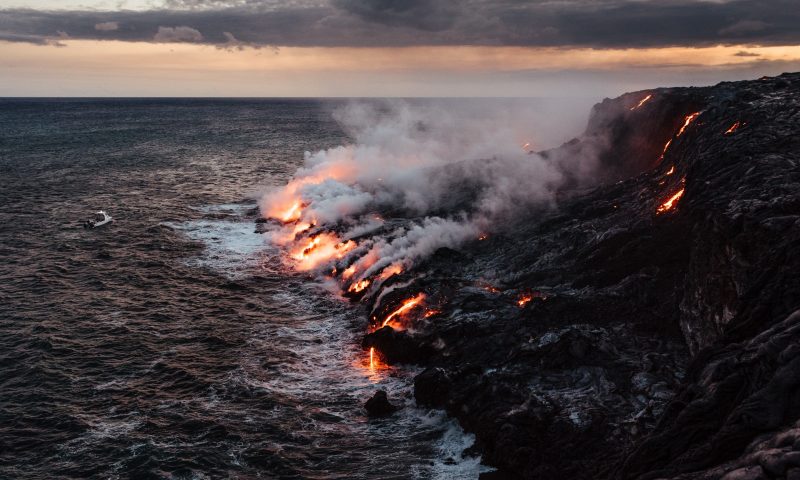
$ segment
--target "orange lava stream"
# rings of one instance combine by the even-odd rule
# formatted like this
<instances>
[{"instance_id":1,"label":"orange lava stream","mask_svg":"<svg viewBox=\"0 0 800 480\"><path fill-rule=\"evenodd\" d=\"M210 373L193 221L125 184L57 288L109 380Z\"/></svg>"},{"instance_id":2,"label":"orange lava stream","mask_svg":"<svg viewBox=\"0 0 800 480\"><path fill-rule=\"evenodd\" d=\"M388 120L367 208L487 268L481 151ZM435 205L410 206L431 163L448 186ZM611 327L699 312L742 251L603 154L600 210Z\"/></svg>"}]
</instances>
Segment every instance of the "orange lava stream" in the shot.
<instances>
[{"instance_id":1,"label":"orange lava stream","mask_svg":"<svg viewBox=\"0 0 800 480\"><path fill-rule=\"evenodd\" d=\"M533 299L533 295L528 293L523 295L517 300L517 304L519 307L523 307Z\"/></svg>"},{"instance_id":2,"label":"orange lava stream","mask_svg":"<svg viewBox=\"0 0 800 480\"><path fill-rule=\"evenodd\" d=\"M321 236L316 236L309 240L309 242L302 248L297 250L292 256L297 260L303 260L307 258L319 245L322 240Z\"/></svg>"},{"instance_id":3,"label":"orange lava stream","mask_svg":"<svg viewBox=\"0 0 800 480\"><path fill-rule=\"evenodd\" d=\"M325 232L314 236L309 242L295 250L291 256L298 261L297 268L300 271L308 271L323 265L333 259L337 259L341 258L358 245L352 239L341 243L335 234Z\"/></svg>"},{"instance_id":4,"label":"orange lava stream","mask_svg":"<svg viewBox=\"0 0 800 480\"><path fill-rule=\"evenodd\" d=\"M666 175L672 175L674 172L675 171L675 167L673 165L666 173Z\"/></svg>"},{"instance_id":5,"label":"orange lava stream","mask_svg":"<svg viewBox=\"0 0 800 480\"><path fill-rule=\"evenodd\" d=\"M358 293L364 290L365 289L370 285L371 281L368 279L364 279L360 281L353 284L348 288L348 292L354 293Z\"/></svg>"},{"instance_id":6,"label":"orange lava stream","mask_svg":"<svg viewBox=\"0 0 800 480\"><path fill-rule=\"evenodd\" d=\"M676 136L679 137L683 134L690 124L699 116L701 112L696 112L689 115L685 118L685 122L684 124L679 131Z\"/></svg>"},{"instance_id":7,"label":"orange lava stream","mask_svg":"<svg viewBox=\"0 0 800 480\"><path fill-rule=\"evenodd\" d=\"M386 318L380 327L384 327L390 323L394 318L403 314L416 306L420 303L425 299L425 293L421 293L411 298L404 301L402 305L394 311L388 316Z\"/></svg>"},{"instance_id":8,"label":"orange lava stream","mask_svg":"<svg viewBox=\"0 0 800 480\"><path fill-rule=\"evenodd\" d=\"M675 202L682 197L685 189L682 188L671 197L665 202L657 208L657 214L665 212L671 209L675 206Z\"/></svg>"},{"instance_id":9,"label":"orange lava stream","mask_svg":"<svg viewBox=\"0 0 800 480\"><path fill-rule=\"evenodd\" d=\"M672 141L672 139L671 139L667 141L662 151L662 153L660 157L659 156L659 161L661 161L663 160L667 150L669 147Z\"/></svg>"},{"instance_id":10,"label":"orange lava stream","mask_svg":"<svg viewBox=\"0 0 800 480\"><path fill-rule=\"evenodd\" d=\"M399 274L403 272L403 268L398 264L392 264L383 270L378 277L379 280L385 280L394 275Z\"/></svg>"},{"instance_id":11,"label":"orange lava stream","mask_svg":"<svg viewBox=\"0 0 800 480\"><path fill-rule=\"evenodd\" d=\"M736 121L725 133L725 135L729 135L735 132L741 126L741 122L740 121Z\"/></svg>"},{"instance_id":12,"label":"orange lava stream","mask_svg":"<svg viewBox=\"0 0 800 480\"><path fill-rule=\"evenodd\" d=\"M342 279L348 279L354 275L355 271L355 265L352 265L346 269L342 272Z\"/></svg>"},{"instance_id":13,"label":"orange lava stream","mask_svg":"<svg viewBox=\"0 0 800 480\"><path fill-rule=\"evenodd\" d=\"M650 94L645 97L635 106L630 108L631 111L635 110L639 108L647 102L652 98L652 94Z\"/></svg>"},{"instance_id":14,"label":"orange lava stream","mask_svg":"<svg viewBox=\"0 0 800 480\"><path fill-rule=\"evenodd\" d=\"M302 204L299 200L294 202L290 208L282 215L281 219L284 223L288 223L299 219L302 213Z\"/></svg>"}]
</instances>

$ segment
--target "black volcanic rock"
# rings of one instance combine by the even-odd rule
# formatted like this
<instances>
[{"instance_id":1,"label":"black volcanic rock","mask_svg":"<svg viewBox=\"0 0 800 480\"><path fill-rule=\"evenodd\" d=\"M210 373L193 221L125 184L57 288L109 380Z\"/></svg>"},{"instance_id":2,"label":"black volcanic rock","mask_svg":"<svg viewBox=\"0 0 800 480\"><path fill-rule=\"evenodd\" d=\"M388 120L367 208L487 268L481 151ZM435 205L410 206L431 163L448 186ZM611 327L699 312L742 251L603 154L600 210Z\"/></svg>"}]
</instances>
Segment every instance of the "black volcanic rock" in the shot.
<instances>
[{"instance_id":1,"label":"black volcanic rock","mask_svg":"<svg viewBox=\"0 0 800 480\"><path fill-rule=\"evenodd\" d=\"M444 408L450 395L450 391L452 387L452 381L444 370L440 368L430 368L414 378L414 393L418 404L438 408Z\"/></svg>"},{"instance_id":2,"label":"black volcanic rock","mask_svg":"<svg viewBox=\"0 0 800 480\"><path fill-rule=\"evenodd\" d=\"M376 417L388 416L400 409L396 406L390 403L386 392L382 390L378 390L365 404L364 407L367 411L369 416Z\"/></svg>"},{"instance_id":3,"label":"black volcanic rock","mask_svg":"<svg viewBox=\"0 0 800 480\"><path fill-rule=\"evenodd\" d=\"M390 326L385 326L365 336L362 342L362 348L366 349L373 348L380 352L385 361L392 363L413 363L423 361L431 355L433 349L426 344L414 339L405 331L396 331Z\"/></svg>"},{"instance_id":4,"label":"black volcanic rock","mask_svg":"<svg viewBox=\"0 0 800 480\"><path fill-rule=\"evenodd\" d=\"M365 337L364 348L376 347L388 362L416 363L427 367L414 382L418 405L447 409L475 439L484 460L509 475L530 478L701 479L800 478L800 256L800 73L777 77L705 87L661 89L627 94L595 106L585 135L543 155L562 162L592 152L600 158L599 185L588 189L585 178L573 178L561 194L557 210L533 212L484 240L432 258L394 285L385 298L391 301L422 292L435 301L440 313L399 332L387 327ZM658 207L682 191L670 210L658 212ZM534 299L519 306L520 296L537 292ZM677 135L692 113L698 113L681 135ZM648 94L652 99L633 109Z\"/></svg>"}]
</instances>

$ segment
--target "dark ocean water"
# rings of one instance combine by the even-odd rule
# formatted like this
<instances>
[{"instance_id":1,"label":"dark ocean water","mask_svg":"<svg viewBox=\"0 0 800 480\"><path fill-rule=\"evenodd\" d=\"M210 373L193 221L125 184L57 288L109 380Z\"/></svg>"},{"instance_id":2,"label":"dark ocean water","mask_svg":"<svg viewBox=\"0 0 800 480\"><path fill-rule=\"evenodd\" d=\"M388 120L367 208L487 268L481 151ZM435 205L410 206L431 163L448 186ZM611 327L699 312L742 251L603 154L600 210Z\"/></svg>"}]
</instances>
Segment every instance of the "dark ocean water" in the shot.
<instances>
[{"instance_id":1,"label":"dark ocean water","mask_svg":"<svg viewBox=\"0 0 800 480\"><path fill-rule=\"evenodd\" d=\"M336 104L328 101L162 100L0 100L0 478L477 478L479 461L458 456L471 440L439 413L417 410L408 396L411 371L370 370L357 344L365 329L363 314L328 293L322 286L286 270L278 254L254 230L252 210L261 189L284 183L302 161L302 153L348 141L330 115ZM379 387L408 407L390 420L367 420L361 405ZM95 230L83 230L80 222L97 209L106 209L117 222Z\"/></svg>"}]
</instances>

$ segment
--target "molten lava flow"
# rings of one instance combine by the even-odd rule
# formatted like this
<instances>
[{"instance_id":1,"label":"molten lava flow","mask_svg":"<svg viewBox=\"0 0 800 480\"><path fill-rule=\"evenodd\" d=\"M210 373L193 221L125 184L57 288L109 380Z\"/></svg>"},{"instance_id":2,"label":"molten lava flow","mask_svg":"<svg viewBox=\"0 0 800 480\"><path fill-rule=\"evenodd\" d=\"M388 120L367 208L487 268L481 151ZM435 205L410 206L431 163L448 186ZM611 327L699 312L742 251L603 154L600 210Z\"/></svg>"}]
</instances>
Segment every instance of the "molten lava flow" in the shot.
<instances>
[{"instance_id":1,"label":"molten lava flow","mask_svg":"<svg viewBox=\"0 0 800 480\"><path fill-rule=\"evenodd\" d=\"M426 298L423 292L413 297L404 301L401 306L396 309L388 316L385 319L381 326L384 327L390 323L395 317L402 315L406 312L412 309L419 304Z\"/></svg>"},{"instance_id":2,"label":"molten lava flow","mask_svg":"<svg viewBox=\"0 0 800 480\"><path fill-rule=\"evenodd\" d=\"M399 274L403 272L403 268L398 264L392 264L383 270L378 277L379 280L385 280L394 275Z\"/></svg>"},{"instance_id":3,"label":"molten lava flow","mask_svg":"<svg viewBox=\"0 0 800 480\"><path fill-rule=\"evenodd\" d=\"M672 139L671 139L667 141L662 151L662 153L660 157L659 156L659 161L662 161L672 141Z\"/></svg>"},{"instance_id":4,"label":"molten lava flow","mask_svg":"<svg viewBox=\"0 0 800 480\"><path fill-rule=\"evenodd\" d=\"M299 219L302 213L302 203L297 199L287 211L285 211L281 218L284 223L287 223L295 221Z\"/></svg>"},{"instance_id":5,"label":"molten lava flow","mask_svg":"<svg viewBox=\"0 0 800 480\"><path fill-rule=\"evenodd\" d=\"M676 137L680 137L685 131L688 126L699 116L701 112L696 112L687 116L683 125L677 134Z\"/></svg>"},{"instance_id":6,"label":"molten lava flow","mask_svg":"<svg viewBox=\"0 0 800 480\"><path fill-rule=\"evenodd\" d=\"M735 132L741 126L741 122L740 121L736 121L725 133L725 135L729 135Z\"/></svg>"},{"instance_id":7,"label":"molten lava flow","mask_svg":"<svg viewBox=\"0 0 800 480\"><path fill-rule=\"evenodd\" d=\"M529 293L524 293L526 294L521 295L517 301L517 305L520 307L523 307L533 299L533 295Z\"/></svg>"},{"instance_id":8,"label":"molten lava flow","mask_svg":"<svg viewBox=\"0 0 800 480\"><path fill-rule=\"evenodd\" d=\"M360 281L353 284L348 288L348 292L353 293L358 293L362 291L367 288L370 284L371 283L370 279L364 279Z\"/></svg>"},{"instance_id":9,"label":"molten lava flow","mask_svg":"<svg viewBox=\"0 0 800 480\"><path fill-rule=\"evenodd\" d=\"M335 234L325 232L314 236L305 244L302 245L292 253L292 257L298 261L297 269L301 271L307 271L319 267L332 260L341 258L358 245L351 240L341 243Z\"/></svg>"},{"instance_id":10,"label":"molten lava flow","mask_svg":"<svg viewBox=\"0 0 800 480\"><path fill-rule=\"evenodd\" d=\"M303 215L303 209L309 206L302 202L302 189L310 185L316 185L328 180L340 180L354 178L359 171L355 162L345 161L340 162L331 162L315 166L312 172L308 172L303 176L294 178L283 188L267 195L264 201L264 215L268 218L273 218L288 223L300 219Z\"/></svg>"},{"instance_id":11,"label":"molten lava flow","mask_svg":"<svg viewBox=\"0 0 800 480\"><path fill-rule=\"evenodd\" d=\"M666 173L666 175L672 175L674 172L675 171L675 167L673 165Z\"/></svg>"},{"instance_id":12,"label":"molten lava flow","mask_svg":"<svg viewBox=\"0 0 800 480\"><path fill-rule=\"evenodd\" d=\"M294 225L293 229L284 228L280 230L272 232L270 238L272 242L278 245L286 245L294 242L299 235L304 232L313 227L313 224L301 222Z\"/></svg>"},{"instance_id":13,"label":"molten lava flow","mask_svg":"<svg viewBox=\"0 0 800 480\"><path fill-rule=\"evenodd\" d=\"M652 94L645 96L636 106L635 106L629 109L632 111L635 110L639 108L647 102L652 98Z\"/></svg>"},{"instance_id":14,"label":"molten lava flow","mask_svg":"<svg viewBox=\"0 0 800 480\"><path fill-rule=\"evenodd\" d=\"M355 265L352 265L346 269L342 272L342 279L348 279L354 275L355 271Z\"/></svg>"},{"instance_id":15,"label":"molten lava flow","mask_svg":"<svg viewBox=\"0 0 800 480\"><path fill-rule=\"evenodd\" d=\"M387 370L389 367L383 360L381 353L374 347L370 347L368 357L368 363L366 359L359 361L360 366L367 368L373 382L379 381L381 377L375 376L378 372Z\"/></svg>"},{"instance_id":16,"label":"molten lava flow","mask_svg":"<svg viewBox=\"0 0 800 480\"><path fill-rule=\"evenodd\" d=\"M437 315L441 313L441 311L436 309L429 309L425 311L424 318L428 318L432 316Z\"/></svg>"},{"instance_id":17,"label":"molten lava flow","mask_svg":"<svg viewBox=\"0 0 800 480\"><path fill-rule=\"evenodd\" d=\"M488 237L488 235L486 234L481 234L478 239L480 241L486 240Z\"/></svg>"},{"instance_id":18,"label":"molten lava flow","mask_svg":"<svg viewBox=\"0 0 800 480\"><path fill-rule=\"evenodd\" d=\"M683 196L685 188L682 188L672 196L665 202L657 208L657 214L665 212L671 209L675 206L675 202Z\"/></svg>"},{"instance_id":19,"label":"molten lava flow","mask_svg":"<svg viewBox=\"0 0 800 480\"><path fill-rule=\"evenodd\" d=\"M311 238L307 244L303 247L299 249L293 254L293 258L297 260L304 260L318 247L322 240L320 236L316 236Z\"/></svg>"},{"instance_id":20,"label":"molten lava flow","mask_svg":"<svg viewBox=\"0 0 800 480\"><path fill-rule=\"evenodd\" d=\"M538 299L542 301L546 301L549 297L541 291L529 291L524 293L523 293L518 297L517 304L520 308L522 308L534 299Z\"/></svg>"}]
</instances>

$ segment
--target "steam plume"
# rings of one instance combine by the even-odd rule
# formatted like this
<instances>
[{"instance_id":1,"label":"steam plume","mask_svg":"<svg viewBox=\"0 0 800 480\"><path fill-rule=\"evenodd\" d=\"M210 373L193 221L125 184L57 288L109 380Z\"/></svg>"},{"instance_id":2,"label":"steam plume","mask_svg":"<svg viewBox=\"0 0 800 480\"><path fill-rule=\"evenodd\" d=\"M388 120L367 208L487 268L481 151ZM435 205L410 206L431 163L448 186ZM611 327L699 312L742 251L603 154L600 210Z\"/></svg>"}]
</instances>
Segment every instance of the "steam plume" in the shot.
<instances>
[{"instance_id":1,"label":"steam plume","mask_svg":"<svg viewBox=\"0 0 800 480\"><path fill-rule=\"evenodd\" d=\"M554 204L555 192L564 181L564 166L588 176L594 167L594 155L560 160L531 153L532 145L553 145L553 135L533 137L532 126L545 124L545 119L533 112L507 105L492 109L485 103L458 105L432 101L422 105L403 101L351 103L335 113L335 118L353 139L353 143L315 152L306 152L304 164L286 186L267 193L260 202L263 215L281 222L267 234L274 243L295 246L295 255L303 269L340 275L341 281L352 285L360 280L359 290L369 283L373 289L391 275L407 270L442 247L455 248L505 224L507 220L533 208L551 208Z\"/></svg>"}]
</instances>

